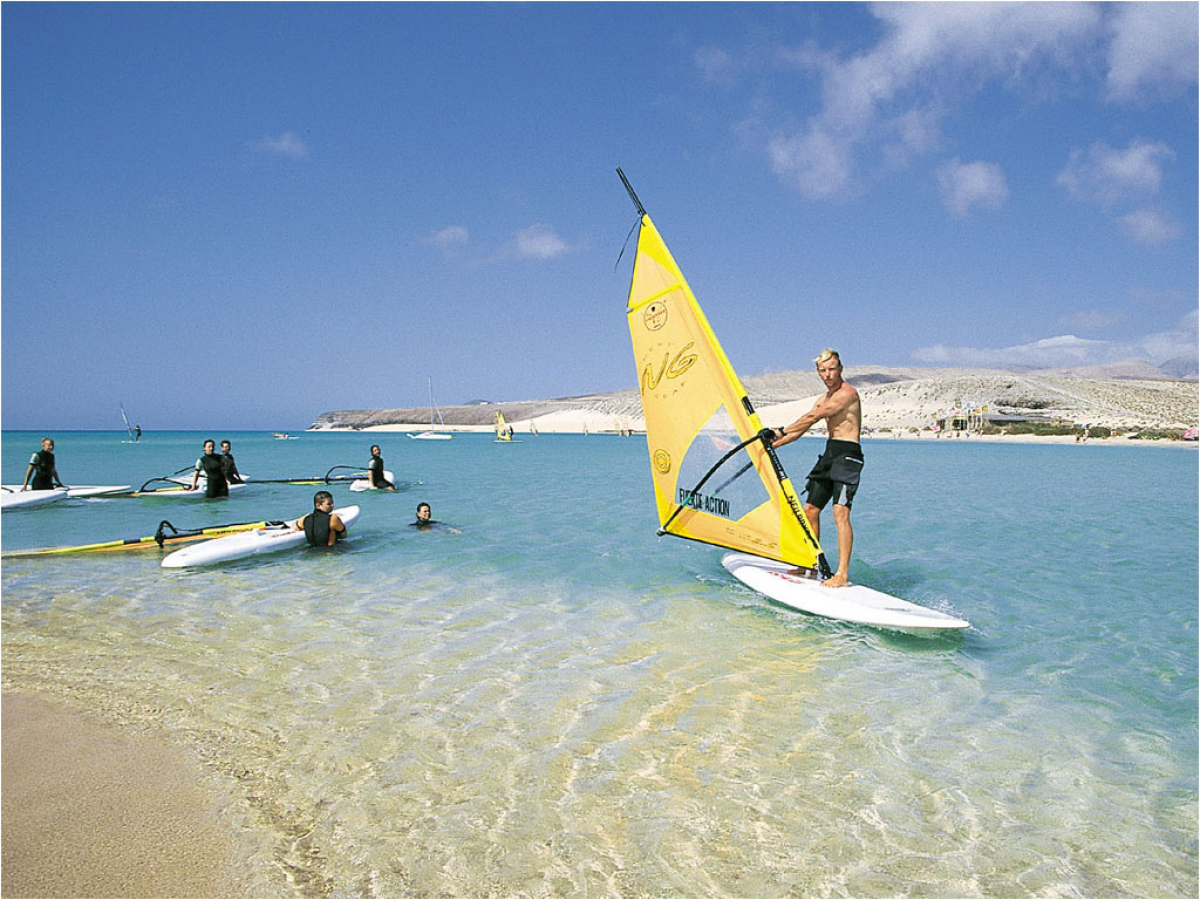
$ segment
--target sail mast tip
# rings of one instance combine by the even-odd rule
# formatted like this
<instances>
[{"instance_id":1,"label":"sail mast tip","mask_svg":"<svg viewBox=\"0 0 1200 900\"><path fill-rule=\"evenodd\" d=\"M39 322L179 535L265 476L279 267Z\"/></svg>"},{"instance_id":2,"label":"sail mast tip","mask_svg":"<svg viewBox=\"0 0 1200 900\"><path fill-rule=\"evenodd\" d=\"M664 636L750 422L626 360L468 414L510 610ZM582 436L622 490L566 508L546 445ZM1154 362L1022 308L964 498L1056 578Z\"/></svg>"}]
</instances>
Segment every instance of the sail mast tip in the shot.
<instances>
[{"instance_id":1,"label":"sail mast tip","mask_svg":"<svg viewBox=\"0 0 1200 900\"><path fill-rule=\"evenodd\" d=\"M622 169L618 166L616 171L626 189L640 216L644 216L647 214L645 209L635 192L632 186Z\"/></svg>"}]
</instances>

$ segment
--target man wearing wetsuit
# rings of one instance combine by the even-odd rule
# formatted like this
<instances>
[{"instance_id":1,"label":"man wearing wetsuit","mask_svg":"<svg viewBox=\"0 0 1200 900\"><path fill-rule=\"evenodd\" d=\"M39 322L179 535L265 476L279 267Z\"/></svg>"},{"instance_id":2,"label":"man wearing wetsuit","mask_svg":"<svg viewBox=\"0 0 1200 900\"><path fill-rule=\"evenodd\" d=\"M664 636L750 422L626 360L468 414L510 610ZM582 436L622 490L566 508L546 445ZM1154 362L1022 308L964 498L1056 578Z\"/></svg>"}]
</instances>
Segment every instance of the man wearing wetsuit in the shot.
<instances>
[{"instance_id":1,"label":"man wearing wetsuit","mask_svg":"<svg viewBox=\"0 0 1200 900\"><path fill-rule=\"evenodd\" d=\"M221 443L223 472L228 483L233 484L243 483L243 480L239 473L233 456L231 452L231 442L224 439Z\"/></svg>"},{"instance_id":2,"label":"man wearing wetsuit","mask_svg":"<svg viewBox=\"0 0 1200 900\"><path fill-rule=\"evenodd\" d=\"M63 487L57 472L54 451L54 441L49 438L43 438L41 444L42 449L32 454L26 472L22 490L52 490L55 486ZM32 473L34 481L30 485L30 477Z\"/></svg>"},{"instance_id":3,"label":"man wearing wetsuit","mask_svg":"<svg viewBox=\"0 0 1200 900\"><path fill-rule=\"evenodd\" d=\"M223 459L215 453L215 442L211 439L204 441L204 455L197 460L194 471L190 490L196 490L201 473L206 476L206 498L226 497L229 493L228 484L225 477Z\"/></svg>"},{"instance_id":4,"label":"man wearing wetsuit","mask_svg":"<svg viewBox=\"0 0 1200 900\"><path fill-rule=\"evenodd\" d=\"M314 509L312 513L296 520L293 524L293 530L303 531L309 545L315 547L326 547L335 545L337 541L345 537L347 529L340 517L332 513L334 502L330 492L322 490L314 494Z\"/></svg>"},{"instance_id":5,"label":"man wearing wetsuit","mask_svg":"<svg viewBox=\"0 0 1200 900\"><path fill-rule=\"evenodd\" d=\"M379 445L372 445L370 449L371 457L367 469L368 480L371 489L386 489L395 492L395 487L386 478L384 472L384 463Z\"/></svg>"},{"instance_id":6,"label":"man wearing wetsuit","mask_svg":"<svg viewBox=\"0 0 1200 900\"><path fill-rule=\"evenodd\" d=\"M843 367L837 351L826 349L815 360L817 372L828 389L809 412L784 428L778 430L779 437L773 441L773 447L781 447L794 441L823 419L827 422L828 438L825 450L808 476L805 512L814 531L819 540L821 510L831 499L838 536L839 562L837 572L821 584L828 587L848 586L848 570L854 536L850 522L850 508L858 487L864 460L861 444L861 404L858 391L842 380Z\"/></svg>"}]
</instances>

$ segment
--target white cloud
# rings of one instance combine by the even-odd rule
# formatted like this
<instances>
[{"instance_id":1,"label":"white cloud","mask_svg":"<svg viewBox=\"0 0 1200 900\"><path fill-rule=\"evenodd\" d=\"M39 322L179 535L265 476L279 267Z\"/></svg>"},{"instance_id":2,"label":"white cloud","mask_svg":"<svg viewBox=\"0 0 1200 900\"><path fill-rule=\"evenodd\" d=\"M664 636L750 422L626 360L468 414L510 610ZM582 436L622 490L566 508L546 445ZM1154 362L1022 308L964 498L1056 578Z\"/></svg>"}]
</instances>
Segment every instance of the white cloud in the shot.
<instances>
[{"instance_id":1,"label":"white cloud","mask_svg":"<svg viewBox=\"0 0 1200 900\"><path fill-rule=\"evenodd\" d=\"M1062 335L1026 344L1000 348L956 347L939 344L914 350L911 355L916 362L928 365L984 367L1028 366L1038 368L1049 368L1100 365L1132 359L1141 359L1156 365L1177 357L1195 357L1197 350L1197 313L1193 311L1183 317L1174 330L1150 334L1127 341L1088 340L1072 335Z\"/></svg>"},{"instance_id":2,"label":"white cloud","mask_svg":"<svg viewBox=\"0 0 1200 900\"><path fill-rule=\"evenodd\" d=\"M299 135L290 131L276 136L267 136L250 143L251 148L257 151L298 159L306 157L309 149Z\"/></svg>"},{"instance_id":3,"label":"white cloud","mask_svg":"<svg viewBox=\"0 0 1200 900\"><path fill-rule=\"evenodd\" d=\"M1197 79L1198 34L1196 5L1192 3L1117 3L1110 23L1112 35L1109 51L1108 90L1110 99L1121 101L1138 99L1144 93L1158 93L1192 85Z\"/></svg>"},{"instance_id":4,"label":"white cloud","mask_svg":"<svg viewBox=\"0 0 1200 900\"><path fill-rule=\"evenodd\" d=\"M1009 193L1002 169L998 164L982 162L963 163L956 158L941 167L938 172L938 180L944 203L955 216L965 216L973 205L991 209L998 209L1006 202Z\"/></svg>"},{"instance_id":5,"label":"white cloud","mask_svg":"<svg viewBox=\"0 0 1200 900\"><path fill-rule=\"evenodd\" d=\"M1175 222L1162 213L1151 209L1140 209L1119 217L1117 221L1128 236L1139 243L1152 246L1170 242L1180 236L1180 230Z\"/></svg>"},{"instance_id":6,"label":"white cloud","mask_svg":"<svg viewBox=\"0 0 1200 900\"><path fill-rule=\"evenodd\" d=\"M466 247L469 241L469 232L465 227L457 225L449 225L435 232L428 238L428 242L439 248L442 252L448 256L454 255Z\"/></svg>"},{"instance_id":7,"label":"white cloud","mask_svg":"<svg viewBox=\"0 0 1200 900\"><path fill-rule=\"evenodd\" d=\"M770 141L767 148L774 172L797 187L803 195L812 199L823 199L842 193L850 182L852 162L843 141L826 132L818 125L812 125L805 134L785 138L778 137Z\"/></svg>"},{"instance_id":8,"label":"white cloud","mask_svg":"<svg viewBox=\"0 0 1200 900\"><path fill-rule=\"evenodd\" d=\"M928 152L937 140L939 119L957 98L979 92L990 80L1001 79L1014 84L1045 64L1064 65L1100 31L1100 9L1085 4L1047 3L885 3L872 7L873 14L884 24L885 35L873 48L846 59L808 46L785 55L788 62L819 73L822 80L822 109L791 133L780 131L767 145L774 172L810 198L828 198L854 187L857 155L879 140L898 136L900 144L885 149L889 164L909 153Z\"/></svg>"},{"instance_id":9,"label":"white cloud","mask_svg":"<svg viewBox=\"0 0 1200 900\"><path fill-rule=\"evenodd\" d=\"M705 47L695 51L693 59L704 80L715 84L728 85L733 82L736 72L734 59L728 51L718 47Z\"/></svg>"},{"instance_id":10,"label":"white cloud","mask_svg":"<svg viewBox=\"0 0 1200 900\"><path fill-rule=\"evenodd\" d=\"M1056 182L1077 198L1107 205L1156 195L1161 187L1163 162L1173 159L1175 155L1168 145L1134 139L1125 150L1111 148L1104 140L1093 144L1086 150L1072 149L1067 166L1056 176Z\"/></svg>"},{"instance_id":11,"label":"white cloud","mask_svg":"<svg viewBox=\"0 0 1200 900\"><path fill-rule=\"evenodd\" d=\"M516 236L516 253L518 257L530 259L550 259L559 257L570 252L572 248L549 227L541 224L535 224L518 232Z\"/></svg>"}]
</instances>

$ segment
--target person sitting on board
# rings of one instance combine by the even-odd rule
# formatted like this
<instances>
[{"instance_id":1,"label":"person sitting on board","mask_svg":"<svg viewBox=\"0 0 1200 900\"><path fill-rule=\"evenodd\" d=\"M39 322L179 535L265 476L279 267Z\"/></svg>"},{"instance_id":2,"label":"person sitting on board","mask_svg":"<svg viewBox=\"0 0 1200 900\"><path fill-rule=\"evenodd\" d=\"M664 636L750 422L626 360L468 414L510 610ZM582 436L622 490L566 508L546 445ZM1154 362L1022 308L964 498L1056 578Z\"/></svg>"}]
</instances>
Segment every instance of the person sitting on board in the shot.
<instances>
[{"instance_id":1,"label":"person sitting on board","mask_svg":"<svg viewBox=\"0 0 1200 900\"><path fill-rule=\"evenodd\" d=\"M372 445L370 449L371 457L367 469L367 479L371 489L383 489L395 491L395 486L388 481L384 474L384 463L379 445Z\"/></svg>"},{"instance_id":2,"label":"person sitting on board","mask_svg":"<svg viewBox=\"0 0 1200 900\"><path fill-rule=\"evenodd\" d=\"M782 429L772 445L777 448L793 442L823 419L827 424L828 437L825 449L808 476L804 511L819 541L821 511L831 499L838 537L839 559L837 571L821 585L829 587L843 587L849 584L848 571L853 541L849 510L859 484L864 461L861 443L861 404L858 391L842 379L843 367L837 350L825 349L815 360L817 372L828 389L826 394L819 398L810 411Z\"/></svg>"},{"instance_id":3,"label":"person sitting on board","mask_svg":"<svg viewBox=\"0 0 1200 900\"><path fill-rule=\"evenodd\" d=\"M206 498L216 498L228 496L229 492L228 483L225 477L222 457L218 456L215 451L215 443L211 438L204 442L204 455L197 460L194 468L193 477L189 490L196 490L201 473L206 475L206 487L205 494Z\"/></svg>"},{"instance_id":4,"label":"person sitting on board","mask_svg":"<svg viewBox=\"0 0 1200 900\"><path fill-rule=\"evenodd\" d=\"M231 442L224 439L221 444L223 472L228 483L233 484L243 483L243 479L238 471L234 458L231 452Z\"/></svg>"},{"instance_id":5,"label":"person sitting on board","mask_svg":"<svg viewBox=\"0 0 1200 900\"><path fill-rule=\"evenodd\" d=\"M293 522L292 529L298 531L303 531L309 545L315 547L324 547L333 546L346 535L347 529L339 516L333 513L334 501L331 492L322 490L315 493L313 500L314 506L313 512Z\"/></svg>"},{"instance_id":6,"label":"person sitting on board","mask_svg":"<svg viewBox=\"0 0 1200 900\"><path fill-rule=\"evenodd\" d=\"M54 451L54 440L47 437L41 440L41 450L32 453L23 484L22 490L51 490L56 487L66 487L62 484L57 472ZM30 474L34 475L32 485L30 483Z\"/></svg>"}]
</instances>

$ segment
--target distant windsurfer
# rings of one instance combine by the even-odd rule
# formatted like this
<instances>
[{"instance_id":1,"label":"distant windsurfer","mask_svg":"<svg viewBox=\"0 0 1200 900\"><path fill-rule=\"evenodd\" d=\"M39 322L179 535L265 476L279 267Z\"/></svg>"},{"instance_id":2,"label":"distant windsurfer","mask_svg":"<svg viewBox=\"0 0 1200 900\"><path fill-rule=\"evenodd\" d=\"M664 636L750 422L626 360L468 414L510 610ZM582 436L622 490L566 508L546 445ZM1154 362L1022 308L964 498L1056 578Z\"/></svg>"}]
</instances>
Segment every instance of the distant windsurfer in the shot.
<instances>
[{"instance_id":1,"label":"distant windsurfer","mask_svg":"<svg viewBox=\"0 0 1200 900\"><path fill-rule=\"evenodd\" d=\"M331 492L322 490L315 493L313 500L314 506L313 512L293 522L292 529L298 531L303 531L309 545L315 547L333 546L346 535L347 528L340 517L333 512L334 502Z\"/></svg>"},{"instance_id":2,"label":"distant windsurfer","mask_svg":"<svg viewBox=\"0 0 1200 900\"><path fill-rule=\"evenodd\" d=\"M26 471L22 490L51 490L56 487L64 487L57 472L54 451L54 440L47 437L41 440L41 450L33 453ZM30 485L31 474L34 478Z\"/></svg>"},{"instance_id":3,"label":"distant windsurfer","mask_svg":"<svg viewBox=\"0 0 1200 900\"><path fill-rule=\"evenodd\" d=\"M370 449L371 457L367 469L367 473L370 489L384 489L392 491L396 490L395 486L386 479L384 467L384 461L381 455L380 445L372 445Z\"/></svg>"},{"instance_id":4,"label":"distant windsurfer","mask_svg":"<svg viewBox=\"0 0 1200 900\"><path fill-rule=\"evenodd\" d=\"M860 439L862 414L860 398L857 390L842 379L843 367L837 350L825 349L815 360L817 372L828 389L826 394L819 398L810 411L782 429L772 445L777 448L793 442L822 420L827 422L828 438L825 450L808 476L805 513L819 540L821 511L831 499L838 536L839 561L837 572L821 583L828 587L843 587L849 585L848 572L853 542L853 534L850 521L850 508L858 487L864 460Z\"/></svg>"},{"instance_id":5,"label":"distant windsurfer","mask_svg":"<svg viewBox=\"0 0 1200 900\"><path fill-rule=\"evenodd\" d=\"M225 497L229 495L228 483L224 473L223 458L215 453L215 442L210 439L204 442L204 455L197 459L194 470L191 484L189 490L196 490L202 473L206 479L205 497L210 498Z\"/></svg>"}]
</instances>

